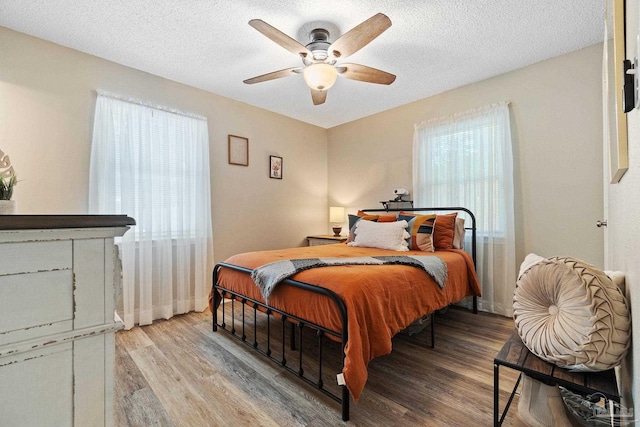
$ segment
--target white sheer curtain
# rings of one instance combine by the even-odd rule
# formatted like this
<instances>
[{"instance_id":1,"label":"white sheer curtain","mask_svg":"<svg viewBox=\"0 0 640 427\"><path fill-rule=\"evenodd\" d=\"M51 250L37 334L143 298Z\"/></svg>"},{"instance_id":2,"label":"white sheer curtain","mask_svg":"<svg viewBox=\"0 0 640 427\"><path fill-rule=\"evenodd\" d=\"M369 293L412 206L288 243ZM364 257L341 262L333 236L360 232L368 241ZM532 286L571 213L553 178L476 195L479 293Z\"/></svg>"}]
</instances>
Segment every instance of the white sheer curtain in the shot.
<instances>
[{"instance_id":1,"label":"white sheer curtain","mask_svg":"<svg viewBox=\"0 0 640 427\"><path fill-rule=\"evenodd\" d=\"M122 300L119 305L126 328L132 328L136 324L150 324L154 319L167 318L179 313L204 310L206 306L213 255L212 240L208 134L207 118L191 116L99 93L96 105L91 155L89 203L91 212L107 214L126 214L136 219L137 225L124 235L119 243L123 272Z\"/></svg>"},{"instance_id":2,"label":"white sheer curtain","mask_svg":"<svg viewBox=\"0 0 640 427\"><path fill-rule=\"evenodd\" d=\"M426 122L415 126L413 150L413 180L414 202L418 207L453 206L463 206L474 212L477 222L477 270L482 288L482 296L479 300L479 309L508 316L512 316L512 300L516 278L514 213L513 164L509 106L505 102Z\"/></svg>"}]
</instances>

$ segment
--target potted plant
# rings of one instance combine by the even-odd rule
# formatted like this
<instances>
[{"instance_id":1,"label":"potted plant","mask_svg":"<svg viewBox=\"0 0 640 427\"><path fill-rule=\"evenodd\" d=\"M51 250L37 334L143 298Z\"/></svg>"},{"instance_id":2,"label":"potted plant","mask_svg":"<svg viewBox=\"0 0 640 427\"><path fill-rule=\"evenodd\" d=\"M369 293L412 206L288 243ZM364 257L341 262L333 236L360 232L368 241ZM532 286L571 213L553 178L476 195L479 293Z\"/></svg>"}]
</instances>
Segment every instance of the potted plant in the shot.
<instances>
[{"instance_id":1,"label":"potted plant","mask_svg":"<svg viewBox=\"0 0 640 427\"><path fill-rule=\"evenodd\" d=\"M7 169L0 172L0 214L14 214L16 211L16 202L10 198L12 198L14 187L17 183L16 173L10 163L9 156L5 155L0 149L0 169Z\"/></svg>"}]
</instances>

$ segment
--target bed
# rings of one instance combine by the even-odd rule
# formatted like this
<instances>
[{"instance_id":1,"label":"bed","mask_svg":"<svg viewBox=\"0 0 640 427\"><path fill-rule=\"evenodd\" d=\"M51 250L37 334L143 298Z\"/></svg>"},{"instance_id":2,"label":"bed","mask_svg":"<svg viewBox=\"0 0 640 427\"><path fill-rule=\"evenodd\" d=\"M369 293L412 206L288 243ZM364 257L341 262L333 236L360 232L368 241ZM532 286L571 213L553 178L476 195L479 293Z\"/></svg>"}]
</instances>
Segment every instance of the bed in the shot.
<instances>
[{"instance_id":1,"label":"bed","mask_svg":"<svg viewBox=\"0 0 640 427\"><path fill-rule=\"evenodd\" d=\"M424 258L436 256L446 264L447 277L442 289L426 271L412 266L395 264L375 265L339 265L306 269L279 283L265 301L263 294L251 277L251 273L267 264L282 260L315 259L339 259L371 257L378 259L397 256L398 252L386 249L350 246L345 243L238 254L215 266L213 274L212 298L213 330L224 329L342 404L342 420L349 420L349 393L356 403L367 381L367 364L374 358L391 352L392 337L416 320L469 296L474 298L474 313L480 289L474 266L475 256L475 217L466 208L404 208L412 214L439 211L463 211L471 218L471 225L466 229L471 231L471 254L459 249L451 249L428 252L412 249L401 254L405 256ZM315 378L306 377L302 363L303 352L299 346L299 367L288 365L285 355L285 324L291 325L289 344L294 351L296 343L293 324L297 326L301 345L303 328L312 328L319 337L319 367ZM244 305L248 305L254 314L254 323L258 313L277 319L282 323L282 349L279 358L273 358L270 337L261 347L254 336L253 342L246 337ZM327 390L322 372L322 341L324 337L341 343L343 366L337 380L341 387L338 395ZM227 324L226 304L219 304L222 298L243 304L241 334L236 328L235 310L231 309L231 323ZM377 214L388 210L370 209L366 213ZM268 336L273 328L267 321Z\"/></svg>"}]
</instances>

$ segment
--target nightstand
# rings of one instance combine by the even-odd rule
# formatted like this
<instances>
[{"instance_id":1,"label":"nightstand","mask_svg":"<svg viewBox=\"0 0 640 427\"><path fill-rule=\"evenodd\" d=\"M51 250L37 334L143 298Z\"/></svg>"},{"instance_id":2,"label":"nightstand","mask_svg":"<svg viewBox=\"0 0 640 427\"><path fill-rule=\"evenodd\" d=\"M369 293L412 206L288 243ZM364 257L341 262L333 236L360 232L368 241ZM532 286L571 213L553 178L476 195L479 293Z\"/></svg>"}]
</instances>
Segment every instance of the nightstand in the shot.
<instances>
[{"instance_id":1,"label":"nightstand","mask_svg":"<svg viewBox=\"0 0 640 427\"><path fill-rule=\"evenodd\" d=\"M348 238L345 236L323 235L316 235L312 236L307 236L308 244L310 246L314 246L332 244L345 242Z\"/></svg>"}]
</instances>

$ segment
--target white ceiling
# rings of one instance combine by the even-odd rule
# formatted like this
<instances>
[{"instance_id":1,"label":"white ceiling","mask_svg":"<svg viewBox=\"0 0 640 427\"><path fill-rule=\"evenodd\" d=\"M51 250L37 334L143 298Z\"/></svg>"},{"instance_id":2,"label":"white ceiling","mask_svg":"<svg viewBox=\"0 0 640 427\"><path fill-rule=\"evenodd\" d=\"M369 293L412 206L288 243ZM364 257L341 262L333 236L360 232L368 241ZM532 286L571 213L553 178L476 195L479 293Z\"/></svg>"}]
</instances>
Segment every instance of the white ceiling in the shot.
<instances>
[{"instance_id":1,"label":"white ceiling","mask_svg":"<svg viewBox=\"0 0 640 427\"><path fill-rule=\"evenodd\" d=\"M585 47L600 42L604 33L605 0L284 0L107 0L0 0L0 25L141 70L323 127L328 128ZM330 90L325 104L315 107L301 75L250 85L242 84L244 79L269 72L302 65L300 58L280 47L248 25L250 19L259 18L306 45L310 29L320 26L331 31L330 42L379 11L392 20L392 27L345 61L371 66L397 75L396 81L388 87L340 78Z\"/></svg>"}]
</instances>

